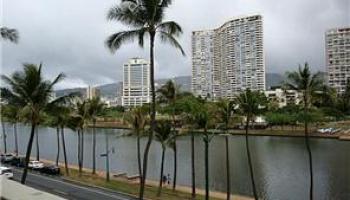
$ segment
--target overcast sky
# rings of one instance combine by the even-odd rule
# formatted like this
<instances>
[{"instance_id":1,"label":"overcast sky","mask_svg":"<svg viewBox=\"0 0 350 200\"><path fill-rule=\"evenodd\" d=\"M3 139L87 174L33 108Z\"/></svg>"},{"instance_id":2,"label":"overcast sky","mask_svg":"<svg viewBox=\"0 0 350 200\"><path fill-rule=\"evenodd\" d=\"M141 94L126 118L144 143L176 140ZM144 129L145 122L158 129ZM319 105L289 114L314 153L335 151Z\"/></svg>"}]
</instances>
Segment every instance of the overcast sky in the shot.
<instances>
[{"instance_id":1,"label":"overcast sky","mask_svg":"<svg viewBox=\"0 0 350 200\"><path fill-rule=\"evenodd\" d=\"M1 41L2 49L1 72L7 74L21 68L21 63L44 63L44 72L50 78L62 71L67 75L66 80L57 88L85 87L83 86L110 83L120 81L122 77L122 65L131 57L141 57L148 58L147 45L144 50L133 44L124 46L113 55L104 47L104 41L109 34L129 28L114 22L107 22L106 13L111 6L118 4L120 0L2 0L2 11L1 25L17 28L20 33L20 40L17 45ZM315 70L324 70L325 57L324 52L324 34L327 29L338 27L350 26L350 0L174 0L172 6L168 10L167 19L177 21L184 28L184 33L180 40L188 56L183 58L180 53L167 45L157 44L156 49L156 78L165 78L191 74L191 31L196 30L216 28L232 17L242 15L260 13L264 18L264 37L266 61L266 72L284 73L285 71L294 69L300 63L308 61Z\"/></svg>"}]
</instances>

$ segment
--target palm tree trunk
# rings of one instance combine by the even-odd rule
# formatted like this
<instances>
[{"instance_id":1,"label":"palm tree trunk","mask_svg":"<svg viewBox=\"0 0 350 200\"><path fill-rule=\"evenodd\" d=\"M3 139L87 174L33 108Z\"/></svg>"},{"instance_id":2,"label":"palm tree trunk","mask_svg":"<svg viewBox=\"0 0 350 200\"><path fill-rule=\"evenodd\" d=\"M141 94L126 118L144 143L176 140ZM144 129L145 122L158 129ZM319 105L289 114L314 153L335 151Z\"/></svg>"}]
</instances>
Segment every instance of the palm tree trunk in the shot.
<instances>
[{"instance_id":1,"label":"palm tree trunk","mask_svg":"<svg viewBox=\"0 0 350 200\"><path fill-rule=\"evenodd\" d=\"M2 118L1 120L2 128L3 136L4 150L5 155L7 152L7 140L6 137L7 139L6 133L5 124Z\"/></svg>"},{"instance_id":2,"label":"palm tree trunk","mask_svg":"<svg viewBox=\"0 0 350 200\"><path fill-rule=\"evenodd\" d=\"M81 170L80 168L81 172L83 167L84 153L84 129L82 129L81 132Z\"/></svg>"},{"instance_id":3,"label":"palm tree trunk","mask_svg":"<svg viewBox=\"0 0 350 200\"><path fill-rule=\"evenodd\" d=\"M177 140L176 136L178 135L175 135L174 140L174 167L173 184L173 191L177 190L176 189L177 175L177 145L176 138ZM172 118L173 122L174 134L177 134L176 130L176 126L175 111L175 105L173 107ZM174 104L175 104L175 100L174 99Z\"/></svg>"},{"instance_id":4,"label":"palm tree trunk","mask_svg":"<svg viewBox=\"0 0 350 200\"><path fill-rule=\"evenodd\" d=\"M141 181L142 177L142 172L141 161L141 157L140 142L140 133L138 129L137 131L137 154L138 168L140 179Z\"/></svg>"},{"instance_id":5,"label":"palm tree trunk","mask_svg":"<svg viewBox=\"0 0 350 200\"><path fill-rule=\"evenodd\" d=\"M177 172L177 151L176 136L174 139L174 169L173 184L173 190L177 189L176 188L176 184Z\"/></svg>"},{"instance_id":6,"label":"palm tree trunk","mask_svg":"<svg viewBox=\"0 0 350 200\"><path fill-rule=\"evenodd\" d=\"M226 171L227 175L226 173L227 183L227 200L230 200L231 193L231 189L230 172L230 165L229 148L229 139L228 135L225 136L226 152Z\"/></svg>"},{"instance_id":7,"label":"palm tree trunk","mask_svg":"<svg viewBox=\"0 0 350 200\"><path fill-rule=\"evenodd\" d=\"M82 172L81 165L81 139L80 130L78 130L78 161L79 173L80 177Z\"/></svg>"},{"instance_id":8,"label":"palm tree trunk","mask_svg":"<svg viewBox=\"0 0 350 200\"><path fill-rule=\"evenodd\" d=\"M157 196L159 197L161 194L163 181L164 169L164 163L165 151L165 147L162 147L162 151L161 166L160 177L159 182L159 186Z\"/></svg>"},{"instance_id":9,"label":"palm tree trunk","mask_svg":"<svg viewBox=\"0 0 350 200\"><path fill-rule=\"evenodd\" d=\"M191 137L191 165L192 171L191 169L192 174L191 172L192 178L192 199L195 199L196 197L196 191L195 174L195 149L194 138L194 134L192 130Z\"/></svg>"},{"instance_id":10,"label":"palm tree trunk","mask_svg":"<svg viewBox=\"0 0 350 200\"><path fill-rule=\"evenodd\" d=\"M305 105L304 113L304 117L305 135L305 143L308 154L309 164L310 182L309 195L309 199L312 200L313 200L313 171L312 158L312 154L309 141L308 125L307 116L307 108Z\"/></svg>"},{"instance_id":11,"label":"palm tree trunk","mask_svg":"<svg viewBox=\"0 0 350 200\"><path fill-rule=\"evenodd\" d=\"M32 146L34 138L36 126L36 123L32 123L32 125L29 141L27 147L25 161L25 165L22 176L21 180L21 184L25 184L26 179L28 170L28 166L31 152L32 148Z\"/></svg>"},{"instance_id":12,"label":"palm tree trunk","mask_svg":"<svg viewBox=\"0 0 350 200\"><path fill-rule=\"evenodd\" d=\"M150 131L147 144L146 145L144 153L143 166L143 170L140 190L139 199L143 200L145 185L147 175L148 157L150 147L153 140L153 136L155 127L155 119L156 115L155 104L155 93L154 72L154 49L155 31L151 31L150 34L150 72L151 92L152 97L151 108L151 124Z\"/></svg>"},{"instance_id":13,"label":"palm tree trunk","mask_svg":"<svg viewBox=\"0 0 350 200\"><path fill-rule=\"evenodd\" d=\"M14 127L14 132L15 146L15 155L18 156L18 152L19 154L18 149L18 140L17 127L17 123L15 122L13 126L14 126L13 129Z\"/></svg>"},{"instance_id":14,"label":"palm tree trunk","mask_svg":"<svg viewBox=\"0 0 350 200\"><path fill-rule=\"evenodd\" d=\"M96 120L94 118L93 121L93 153L92 157L93 155L93 161L92 159L93 163L92 163L93 165L92 174L95 174L96 172L96 127L95 129L96 124Z\"/></svg>"},{"instance_id":15,"label":"palm tree trunk","mask_svg":"<svg viewBox=\"0 0 350 200\"><path fill-rule=\"evenodd\" d=\"M58 125L56 128L57 133L56 131L57 135L57 150L56 161L56 165L57 167L59 162L60 148L60 141L58 140L60 140L59 136L60 132L59 127Z\"/></svg>"},{"instance_id":16,"label":"palm tree trunk","mask_svg":"<svg viewBox=\"0 0 350 200\"><path fill-rule=\"evenodd\" d=\"M38 127L38 125L37 125L35 130L36 140L36 160L39 161L40 159L40 155L39 142Z\"/></svg>"},{"instance_id":17,"label":"palm tree trunk","mask_svg":"<svg viewBox=\"0 0 350 200\"><path fill-rule=\"evenodd\" d=\"M108 133L105 134L106 146L106 181L109 182L110 180L110 172L109 168L110 170L109 163L109 150L108 137Z\"/></svg>"},{"instance_id":18,"label":"palm tree trunk","mask_svg":"<svg viewBox=\"0 0 350 200\"><path fill-rule=\"evenodd\" d=\"M65 166L66 174L69 175L68 165L66 151L65 141L64 132L64 126L61 126L61 135L62 143L63 151Z\"/></svg>"},{"instance_id":19,"label":"palm tree trunk","mask_svg":"<svg viewBox=\"0 0 350 200\"><path fill-rule=\"evenodd\" d=\"M206 138L205 139L204 144L205 142L205 155L204 153L205 157L205 200L209 200L209 140L208 136L206 132L206 130L205 129L205 133L204 133Z\"/></svg>"},{"instance_id":20,"label":"palm tree trunk","mask_svg":"<svg viewBox=\"0 0 350 200\"><path fill-rule=\"evenodd\" d=\"M253 192L255 200L258 200L258 197L255 184L253 169L251 158L249 144L248 134L249 126L249 119L250 121L249 117L247 117L246 128L245 126L246 130L245 138L246 142L246 150L248 159L248 163L249 167L251 180Z\"/></svg>"}]
</instances>

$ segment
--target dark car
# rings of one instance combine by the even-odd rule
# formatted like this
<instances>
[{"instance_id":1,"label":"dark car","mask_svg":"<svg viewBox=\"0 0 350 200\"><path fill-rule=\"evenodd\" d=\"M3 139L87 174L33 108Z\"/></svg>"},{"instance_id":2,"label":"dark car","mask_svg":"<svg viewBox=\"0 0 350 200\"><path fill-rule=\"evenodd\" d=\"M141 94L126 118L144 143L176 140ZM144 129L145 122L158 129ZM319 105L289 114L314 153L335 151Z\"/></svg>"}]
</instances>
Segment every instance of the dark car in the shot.
<instances>
[{"instance_id":1,"label":"dark car","mask_svg":"<svg viewBox=\"0 0 350 200\"><path fill-rule=\"evenodd\" d=\"M59 175L60 173L60 169L59 167L54 165L49 165L51 166L45 166L41 169L40 170L41 173L43 173L51 175Z\"/></svg>"},{"instance_id":2,"label":"dark car","mask_svg":"<svg viewBox=\"0 0 350 200\"><path fill-rule=\"evenodd\" d=\"M25 165L25 157L15 157L11 160L10 164L13 166L20 167L24 167Z\"/></svg>"},{"instance_id":3,"label":"dark car","mask_svg":"<svg viewBox=\"0 0 350 200\"><path fill-rule=\"evenodd\" d=\"M0 157L1 163L9 163L13 160L14 156L15 155L9 154L2 154L0 155L1 159Z\"/></svg>"}]
</instances>

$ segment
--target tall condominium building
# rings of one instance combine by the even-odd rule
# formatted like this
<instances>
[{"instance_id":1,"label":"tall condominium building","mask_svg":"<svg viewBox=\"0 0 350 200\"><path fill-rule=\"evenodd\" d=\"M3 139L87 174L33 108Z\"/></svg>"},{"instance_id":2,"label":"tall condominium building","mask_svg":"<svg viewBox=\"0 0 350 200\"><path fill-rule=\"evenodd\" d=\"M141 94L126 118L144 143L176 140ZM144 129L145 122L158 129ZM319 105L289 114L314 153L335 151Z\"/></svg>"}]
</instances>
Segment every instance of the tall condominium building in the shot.
<instances>
[{"instance_id":1,"label":"tall condominium building","mask_svg":"<svg viewBox=\"0 0 350 200\"><path fill-rule=\"evenodd\" d=\"M227 22L220 27L214 30L196 31L192 32L192 91L196 96L208 97L214 100L221 97L230 98L234 98L239 92L248 88L252 90L265 90L265 66L264 57L262 16L258 15L247 16L235 18Z\"/></svg>"},{"instance_id":2,"label":"tall condominium building","mask_svg":"<svg viewBox=\"0 0 350 200\"><path fill-rule=\"evenodd\" d=\"M350 27L346 28L338 28L332 29L326 32L326 68L328 75L328 85L336 89L339 94L345 91L346 85L350 80Z\"/></svg>"},{"instance_id":3,"label":"tall condominium building","mask_svg":"<svg viewBox=\"0 0 350 200\"><path fill-rule=\"evenodd\" d=\"M100 90L95 87L88 86L86 90L86 99L92 99L100 96Z\"/></svg>"},{"instance_id":4,"label":"tall condominium building","mask_svg":"<svg viewBox=\"0 0 350 200\"><path fill-rule=\"evenodd\" d=\"M123 69L123 85L122 102L122 106L133 107L140 106L146 103L149 103L151 98L150 95L150 63L143 59L137 58L129 59L128 63L124 64Z\"/></svg>"}]
</instances>

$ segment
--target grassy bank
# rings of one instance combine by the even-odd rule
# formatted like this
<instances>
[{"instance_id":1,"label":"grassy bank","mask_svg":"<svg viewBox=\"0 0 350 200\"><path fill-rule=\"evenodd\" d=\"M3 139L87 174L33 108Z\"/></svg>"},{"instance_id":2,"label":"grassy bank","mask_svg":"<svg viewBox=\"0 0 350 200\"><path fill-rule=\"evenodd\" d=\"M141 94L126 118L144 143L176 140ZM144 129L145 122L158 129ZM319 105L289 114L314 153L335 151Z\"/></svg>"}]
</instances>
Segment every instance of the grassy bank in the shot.
<instances>
[{"instance_id":1,"label":"grassy bank","mask_svg":"<svg viewBox=\"0 0 350 200\"><path fill-rule=\"evenodd\" d=\"M101 187L109 189L128 194L132 195L137 197L139 189L139 185L134 183L120 180L112 179L107 183L105 179L98 175L93 175L90 173L84 172L80 177L77 169L70 169L70 175L63 174L64 178L71 181L77 182L81 184L93 186ZM147 185L145 191L145 198L149 199L162 200L170 200L187 199L191 199L191 194L172 190L173 189L163 188L161 197L156 196L158 188L151 186ZM204 196L198 194L196 200L204 199ZM215 198L210 198L214 200L220 200Z\"/></svg>"}]
</instances>

